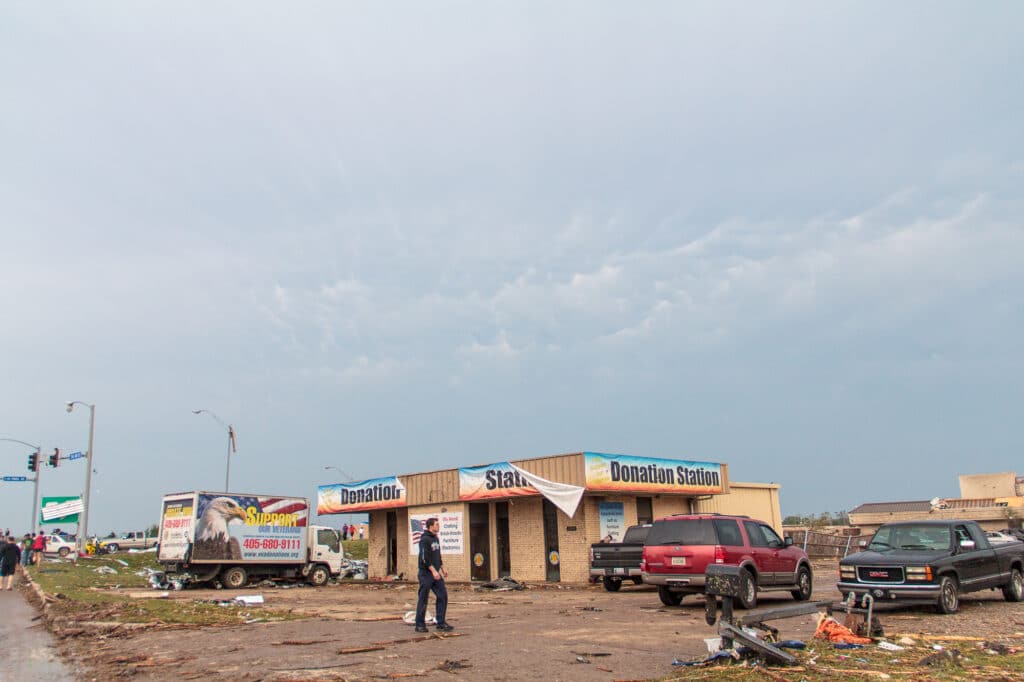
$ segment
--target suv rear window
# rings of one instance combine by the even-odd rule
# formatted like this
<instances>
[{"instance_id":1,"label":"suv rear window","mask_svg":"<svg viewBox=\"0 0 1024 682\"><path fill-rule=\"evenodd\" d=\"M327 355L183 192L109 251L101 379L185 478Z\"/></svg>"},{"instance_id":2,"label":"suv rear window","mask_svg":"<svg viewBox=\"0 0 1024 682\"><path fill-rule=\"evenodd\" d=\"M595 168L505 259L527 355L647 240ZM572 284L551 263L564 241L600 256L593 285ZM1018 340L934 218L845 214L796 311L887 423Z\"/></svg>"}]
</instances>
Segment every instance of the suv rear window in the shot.
<instances>
[{"instance_id":1,"label":"suv rear window","mask_svg":"<svg viewBox=\"0 0 1024 682\"><path fill-rule=\"evenodd\" d=\"M645 543L647 545L716 545L716 537L712 521L707 519L667 519L654 522Z\"/></svg>"}]
</instances>

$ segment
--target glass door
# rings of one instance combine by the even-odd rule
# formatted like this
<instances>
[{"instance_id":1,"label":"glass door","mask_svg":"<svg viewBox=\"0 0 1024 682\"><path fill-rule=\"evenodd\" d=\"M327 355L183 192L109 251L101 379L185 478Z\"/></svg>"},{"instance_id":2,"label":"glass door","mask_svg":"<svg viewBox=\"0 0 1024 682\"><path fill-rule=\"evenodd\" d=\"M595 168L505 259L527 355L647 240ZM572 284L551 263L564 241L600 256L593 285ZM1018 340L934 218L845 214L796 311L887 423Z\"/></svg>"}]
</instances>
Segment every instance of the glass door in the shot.
<instances>
[{"instance_id":1,"label":"glass door","mask_svg":"<svg viewBox=\"0 0 1024 682\"><path fill-rule=\"evenodd\" d=\"M511 577L510 541L509 518L509 506L507 502L500 502L495 504L497 554L496 558L498 570L497 577Z\"/></svg>"},{"instance_id":2,"label":"glass door","mask_svg":"<svg viewBox=\"0 0 1024 682\"><path fill-rule=\"evenodd\" d=\"M558 541L558 532L557 509L549 500L543 499L543 519L545 554L546 580L552 582L560 582L560 557Z\"/></svg>"},{"instance_id":3,"label":"glass door","mask_svg":"<svg viewBox=\"0 0 1024 682\"><path fill-rule=\"evenodd\" d=\"M471 580L490 581L490 566L489 507L488 503L475 503L469 505L470 558L471 562L470 572Z\"/></svg>"}]
</instances>

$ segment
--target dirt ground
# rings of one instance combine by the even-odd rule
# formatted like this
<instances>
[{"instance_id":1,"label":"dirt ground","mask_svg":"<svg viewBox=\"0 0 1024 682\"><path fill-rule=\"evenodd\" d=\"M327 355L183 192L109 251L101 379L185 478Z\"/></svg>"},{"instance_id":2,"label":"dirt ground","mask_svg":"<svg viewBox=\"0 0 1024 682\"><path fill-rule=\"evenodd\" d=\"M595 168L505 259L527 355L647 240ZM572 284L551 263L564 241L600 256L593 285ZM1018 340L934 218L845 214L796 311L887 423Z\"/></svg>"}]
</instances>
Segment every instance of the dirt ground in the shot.
<instances>
[{"instance_id":1,"label":"dirt ground","mask_svg":"<svg viewBox=\"0 0 1024 682\"><path fill-rule=\"evenodd\" d=\"M172 599L221 599L261 593L266 605L251 607L254 621L262 609L292 610L301 620L218 627L189 627L141 629L102 637L80 636L62 639L60 653L77 664L82 679L106 680L119 675L151 680L226 678L240 680L383 679L414 676L448 680L454 674L469 679L516 680L654 679L673 673L673 659L697 659L707 655L704 640L716 634L705 622L702 597L687 597L681 607L664 607L652 587L626 585L619 593L608 593L599 586L532 585L525 591L490 592L462 584L450 585L449 622L455 626L454 636L418 635L398 618L415 607L416 586L409 583L360 583L286 589L263 587L235 591L193 590L172 593ZM887 633L972 634L1024 637L1024 604L1008 604L997 591L964 597L960 613L947 617L922 609L879 614ZM814 599L837 599L835 563L816 566ZM808 640L817 620L811 615L776 622L782 638ZM766 593L759 606L780 606L794 603L788 593Z\"/></svg>"}]
</instances>

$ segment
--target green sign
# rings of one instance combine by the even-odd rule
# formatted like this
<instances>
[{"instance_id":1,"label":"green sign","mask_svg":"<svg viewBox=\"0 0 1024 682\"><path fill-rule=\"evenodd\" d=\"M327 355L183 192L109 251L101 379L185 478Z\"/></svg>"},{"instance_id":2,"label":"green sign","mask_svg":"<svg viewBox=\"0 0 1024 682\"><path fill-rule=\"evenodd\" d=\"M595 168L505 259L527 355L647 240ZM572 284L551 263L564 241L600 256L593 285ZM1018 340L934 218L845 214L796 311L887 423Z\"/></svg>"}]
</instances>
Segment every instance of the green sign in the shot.
<instances>
[{"instance_id":1,"label":"green sign","mask_svg":"<svg viewBox=\"0 0 1024 682\"><path fill-rule=\"evenodd\" d=\"M40 513L40 523L45 524L79 524L79 515L83 510L82 499L78 496L42 497Z\"/></svg>"}]
</instances>

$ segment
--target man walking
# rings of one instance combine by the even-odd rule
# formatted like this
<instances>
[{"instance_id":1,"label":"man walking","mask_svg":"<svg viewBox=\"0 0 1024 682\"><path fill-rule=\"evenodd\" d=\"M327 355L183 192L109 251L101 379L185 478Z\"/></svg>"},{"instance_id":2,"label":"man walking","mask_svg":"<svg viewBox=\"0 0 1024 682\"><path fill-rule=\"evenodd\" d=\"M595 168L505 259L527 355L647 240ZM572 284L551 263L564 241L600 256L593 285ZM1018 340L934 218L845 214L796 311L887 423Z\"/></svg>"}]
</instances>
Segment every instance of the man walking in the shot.
<instances>
[{"instance_id":1,"label":"man walking","mask_svg":"<svg viewBox=\"0 0 1024 682\"><path fill-rule=\"evenodd\" d=\"M3 541L3 545L0 549L0 576L2 576L2 583L0 587L9 591L11 590L14 576L19 567L21 559L21 550L13 537L7 536Z\"/></svg>"},{"instance_id":2,"label":"man walking","mask_svg":"<svg viewBox=\"0 0 1024 682\"><path fill-rule=\"evenodd\" d=\"M42 530L40 530L34 540L31 548L33 556L34 564L37 565L41 564L44 552L45 552L47 543L46 538Z\"/></svg>"},{"instance_id":3,"label":"man walking","mask_svg":"<svg viewBox=\"0 0 1024 682\"><path fill-rule=\"evenodd\" d=\"M434 591L436 602L436 624L437 630L445 632L455 629L446 622L447 592L444 580L447 576L447 571L443 565L438 536L439 524L436 516L426 519L425 529L419 541L418 574L419 587L415 626L416 632L428 632L426 625L426 610L430 591Z\"/></svg>"}]
</instances>

